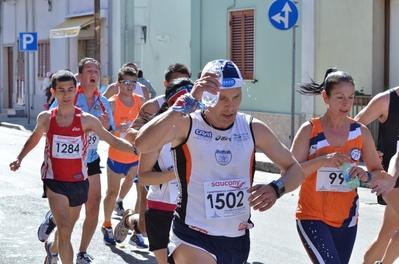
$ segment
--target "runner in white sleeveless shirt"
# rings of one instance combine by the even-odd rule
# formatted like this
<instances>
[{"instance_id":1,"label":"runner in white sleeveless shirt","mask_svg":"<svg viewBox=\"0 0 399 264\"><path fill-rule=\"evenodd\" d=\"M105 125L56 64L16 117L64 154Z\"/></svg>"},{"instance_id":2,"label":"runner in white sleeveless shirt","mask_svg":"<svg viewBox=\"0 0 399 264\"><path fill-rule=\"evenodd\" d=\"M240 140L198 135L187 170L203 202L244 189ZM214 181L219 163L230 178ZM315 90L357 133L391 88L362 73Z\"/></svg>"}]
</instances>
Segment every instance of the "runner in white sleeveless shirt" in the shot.
<instances>
[{"instance_id":1,"label":"runner in white sleeveless shirt","mask_svg":"<svg viewBox=\"0 0 399 264\"><path fill-rule=\"evenodd\" d=\"M250 219L250 209L265 211L272 207L278 198L286 192L294 191L304 179L303 171L290 152L278 139L266 124L248 115L237 113L242 99L242 78L238 68L231 60L218 60L222 64L223 78L222 87L217 79L218 75L208 70L212 62L208 63L203 70L201 78L196 81L191 93L180 96L172 107L143 126L138 133L135 143L141 153L151 152L170 141L172 148L176 174L178 179L179 194L168 247L170 254L169 263L246 263L250 251L249 230L253 225ZM255 151L257 147L282 169L282 177L270 183L252 186L255 162ZM200 101L204 90L213 94L219 93L219 102L214 106L207 109Z\"/></svg>"}]
</instances>

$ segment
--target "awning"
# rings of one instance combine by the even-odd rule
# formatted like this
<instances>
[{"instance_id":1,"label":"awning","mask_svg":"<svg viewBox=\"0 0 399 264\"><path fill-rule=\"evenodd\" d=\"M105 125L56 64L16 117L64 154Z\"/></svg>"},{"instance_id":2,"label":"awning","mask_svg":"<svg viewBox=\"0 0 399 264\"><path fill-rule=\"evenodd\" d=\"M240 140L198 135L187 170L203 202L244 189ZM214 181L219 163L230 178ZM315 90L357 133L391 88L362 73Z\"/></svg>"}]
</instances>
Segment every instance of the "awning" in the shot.
<instances>
[{"instance_id":1,"label":"awning","mask_svg":"<svg viewBox=\"0 0 399 264\"><path fill-rule=\"evenodd\" d=\"M75 17L69 18L60 24L55 27L55 28L50 30L50 38L60 38L75 37L79 35L80 29L93 23L94 21L94 15L89 15L87 16Z\"/></svg>"}]
</instances>

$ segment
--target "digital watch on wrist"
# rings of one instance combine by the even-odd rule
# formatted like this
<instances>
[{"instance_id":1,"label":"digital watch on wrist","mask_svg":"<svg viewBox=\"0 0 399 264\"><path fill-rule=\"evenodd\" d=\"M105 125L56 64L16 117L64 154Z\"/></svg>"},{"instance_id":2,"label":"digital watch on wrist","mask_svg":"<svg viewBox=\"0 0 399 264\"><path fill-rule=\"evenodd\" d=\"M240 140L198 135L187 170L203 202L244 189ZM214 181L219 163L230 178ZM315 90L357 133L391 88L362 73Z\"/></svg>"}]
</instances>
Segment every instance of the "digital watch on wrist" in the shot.
<instances>
[{"instance_id":1,"label":"digital watch on wrist","mask_svg":"<svg viewBox=\"0 0 399 264\"><path fill-rule=\"evenodd\" d=\"M285 187L283 182L278 180L275 180L271 182L267 185L270 185L275 190L277 197L278 198L279 198L284 195L285 191Z\"/></svg>"}]
</instances>

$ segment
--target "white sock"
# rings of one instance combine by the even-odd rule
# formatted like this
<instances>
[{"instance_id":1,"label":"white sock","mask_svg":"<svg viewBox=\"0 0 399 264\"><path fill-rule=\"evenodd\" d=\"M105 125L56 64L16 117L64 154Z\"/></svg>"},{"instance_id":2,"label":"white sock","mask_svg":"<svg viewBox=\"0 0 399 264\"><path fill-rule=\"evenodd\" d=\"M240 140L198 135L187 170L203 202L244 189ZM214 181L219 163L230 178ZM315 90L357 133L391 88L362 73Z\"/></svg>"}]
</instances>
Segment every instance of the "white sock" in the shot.
<instances>
[{"instance_id":1,"label":"white sock","mask_svg":"<svg viewBox=\"0 0 399 264\"><path fill-rule=\"evenodd\" d=\"M123 198L122 200L119 196L116 201L118 203L119 202L123 202Z\"/></svg>"}]
</instances>

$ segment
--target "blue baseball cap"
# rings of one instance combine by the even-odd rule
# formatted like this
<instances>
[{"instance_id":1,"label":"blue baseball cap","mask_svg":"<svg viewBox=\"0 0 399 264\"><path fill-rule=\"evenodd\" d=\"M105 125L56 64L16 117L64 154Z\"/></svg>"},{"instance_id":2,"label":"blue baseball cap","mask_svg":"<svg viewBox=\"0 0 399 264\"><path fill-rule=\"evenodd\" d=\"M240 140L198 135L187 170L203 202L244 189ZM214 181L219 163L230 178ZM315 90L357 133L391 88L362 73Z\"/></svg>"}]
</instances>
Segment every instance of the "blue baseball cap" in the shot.
<instances>
[{"instance_id":1,"label":"blue baseball cap","mask_svg":"<svg viewBox=\"0 0 399 264\"><path fill-rule=\"evenodd\" d=\"M241 88L243 83L243 79L239 70L235 63L229 60L222 59L218 59L218 60L211 61L206 64L202 71L202 76L206 71L207 73L212 66L216 63L220 63L223 75L223 79L222 84L220 88L222 89L237 88Z\"/></svg>"}]
</instances>

